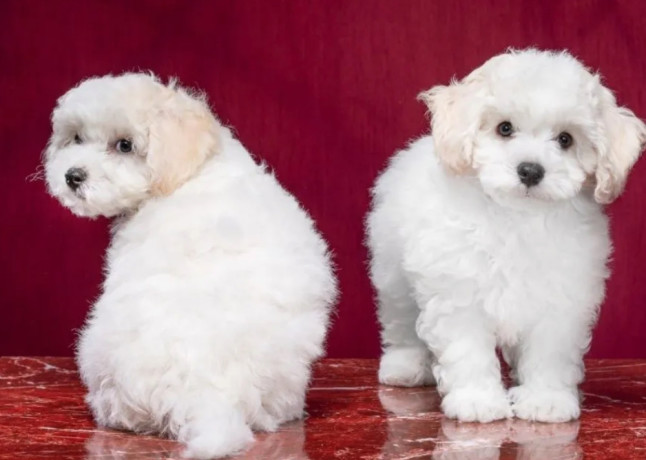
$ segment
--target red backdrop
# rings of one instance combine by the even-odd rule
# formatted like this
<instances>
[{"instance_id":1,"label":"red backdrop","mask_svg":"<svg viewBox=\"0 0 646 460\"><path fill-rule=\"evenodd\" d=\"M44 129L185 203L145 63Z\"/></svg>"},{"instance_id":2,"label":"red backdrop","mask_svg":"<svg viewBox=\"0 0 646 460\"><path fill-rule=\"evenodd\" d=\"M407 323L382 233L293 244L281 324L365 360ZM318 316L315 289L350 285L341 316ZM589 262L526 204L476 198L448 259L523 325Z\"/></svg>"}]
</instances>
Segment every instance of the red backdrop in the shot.
<instances>
[{"instance_id":1,"label":"red backdrop","mask_svg":"<svg viewBox=\"0 0 646 460\"><path fill-rule=\"evenodd\" d=\"M86 76L149 68L163 77L177 75L183 83L204 88L221 120L235 127L240 139L273 167L282 183L299 198L318 223L336 255L342 295L329 340L329 355L336 357L369 357L378 355L378 335L362 240L362 220L369 204L368 189L389 155L428 129L423 106L414 99L419 91L465 73L507 47L568 48L593 68L601 69L609 86L616 90L619 101L646 118L645 2L641 0L500 1L488 0L351 1L339 0L139 1L1 0L0 5L0 179L2 185L0 237L0 354L71 355L75 331L80 327L100 284L102 258L108 239L106 221L77 219L46 194L43 182L25 179L39 166L39 157L49 135L49 115L57 97ZM643 260L646 255L644 210L646 159L637 165L625 194L609 208L615 242L614 272L593 342L593 357L646 357L646 314Z\"/></svg>"}]
</instances>

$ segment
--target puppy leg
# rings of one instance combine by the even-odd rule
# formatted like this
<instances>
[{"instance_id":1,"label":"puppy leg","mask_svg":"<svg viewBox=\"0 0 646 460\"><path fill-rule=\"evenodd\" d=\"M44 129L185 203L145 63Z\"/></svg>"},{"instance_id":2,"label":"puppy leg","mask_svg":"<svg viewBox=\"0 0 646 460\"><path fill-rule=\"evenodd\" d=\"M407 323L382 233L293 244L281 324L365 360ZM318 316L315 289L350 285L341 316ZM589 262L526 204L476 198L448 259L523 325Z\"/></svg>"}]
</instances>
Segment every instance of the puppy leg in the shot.
<instances>
[{"instance_id":1,"label":"puppy leg","mask_svg":"<svg viewBox=\"0 0 646 460\"><path fill-rule=\"evenodd\" d=\"M423 343L421 345L407 346L394 346L386 347L381 358L378 375L380 384L408 387L430 385L435 383L432 372L432 355Z\"/></svg>"},{"instance_id":2,"label":"puppy leg","mask_svg":"<svg viewBox=\"0 0 646 460\"><path fill-rule=\"evenodd\" d=\"M381 336L383 348L383 354L380 361L379 374L379 382L383 384L408 387L424 385L430 385L435 383L432 373L432 354L424 342L420 340L415 331L415 325L420 312L415 302L409 294L403 277L396 278L380 289L378 294L379 310L379 317L382 327Z\"/></svg>"},{"instance_id":3,"label":"puppy leg","mask_svg":"<svg viewBox=\"0 0 646 460\"><path fill-rule=\"evenodd\" d=\"M248 447L253 441L252 431L245 421L243 414L231 404L221 395L215 392L197 392L186 396L186 400L177 403L173 411L171 423L179 427L177 439L187 444L187 448L183 453L184 457L207 459L221 457L239 452Z\"/></svg>"},{"instance_id":4,"label":"puppy leg","mask_svg":"<svg viewBox=\"0 0 646 460\"><path fill-rule=\"evenodd\" d=\"M493 327L483 313L476 309L469 307L456 308L448 299L441 300L434 298L426 307L420 316L417 326L418 335L424 339L437 359L434 372L439 392L443 395L442 408L446 416L463 421L489 422L495 420L510 417L511 411L505 390L501 381L500 364L495 351L496 341Z\"/></svg>"},{"instance_id":5,"label":"puppy leg","mask_svg":"<svg viewBox=\"0 0 646 460\"><path fill-rule=\"evenodd\" d=\"M522 340L518 347L516 373L519 385L508 390L514 414L519 418L544 422L563 422L578 418L580 414L579 397L577 386L582 380L584 374L583 355L590 340L587 327L588 322L580 318L568 318L564 315L555 315L543 318Z\"/></svg>"}]
</instances>

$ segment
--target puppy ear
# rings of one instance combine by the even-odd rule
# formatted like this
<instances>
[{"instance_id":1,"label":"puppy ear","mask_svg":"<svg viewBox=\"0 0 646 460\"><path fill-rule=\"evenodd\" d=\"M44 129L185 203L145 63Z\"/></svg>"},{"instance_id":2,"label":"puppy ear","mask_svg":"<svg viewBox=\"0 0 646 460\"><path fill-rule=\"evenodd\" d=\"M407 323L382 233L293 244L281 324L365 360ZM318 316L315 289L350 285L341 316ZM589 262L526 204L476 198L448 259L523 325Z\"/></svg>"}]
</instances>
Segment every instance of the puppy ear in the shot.
<instances>
[{"instance_id":1,"label":"puppy ear","mask_svg":"<svg viewBox=\"0 0 646 460\"><path fill-rule=\"evenodd\" d=\"M597 144L598 160L596 172L596 185L594 193L594 198L598 203L607 204L613 201L622 192L630 170L638 158L646 140L646 125L630 110L624 107L618 107L614 96L611 91L601 85L597 76L598 102L601 115L599 130L601 134Z\"/></svg>"},{"instance_id":2,"label":"puppy ear","mask_svg":"<svg viewBox=\"0 0 646 460\"><path fill-rule=\"evenodd\" d=\"M149 145L147 155L147 162L152 172L153 180L152 191L153 195L166 195L170 193L190 178L204 162L219 150L218 123L204 99L190 95L184 89L176 87L172 81L169 87L164 88L165 98L158 113L155 114L149 132Z\"/></svg>"},{"instance_id":3,"label":"puppy ear","mask_svg":"<svg viewBox=\"0 0 646 460\"><path fill-rule=\"evenodd\" d=\"M436 86L418 95L418 99L426 104L431 114L431 127L437 154L443 164L451 171L457 174L466 172L472 166L473 149L475 138L480 126L482 91L483 86L478 76L473 74L459 82L454 81L448 86Z\"/></svg>"}]
</instances>

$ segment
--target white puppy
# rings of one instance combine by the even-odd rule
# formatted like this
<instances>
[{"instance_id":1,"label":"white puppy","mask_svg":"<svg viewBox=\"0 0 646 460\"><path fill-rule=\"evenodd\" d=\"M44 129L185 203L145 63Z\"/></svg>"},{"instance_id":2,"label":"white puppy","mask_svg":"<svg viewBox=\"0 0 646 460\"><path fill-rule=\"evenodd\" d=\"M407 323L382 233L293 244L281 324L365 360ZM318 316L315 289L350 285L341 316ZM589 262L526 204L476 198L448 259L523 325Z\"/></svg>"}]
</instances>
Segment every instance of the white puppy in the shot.
<instances>
[{"instance_id":1,"label":"white puppy","mask_svg":"<svg viewBox=\"0 0 646 460\"><path fill-rule=\"evenodd\" d=\"M608 273L606 262L611 250L607 219L601 207L618 196L646 138L646 126L627 109L618 107L611 92L569 54L528 50L495 56L463 80L431 89L420 96L432 112L432 132L395 155L373 189L373 206L367 220L368 245L371 252L370 276L377 291L383 350L378 377L383 384L411 386L437 382L445 415L461 420L485 422L514 415L524 419L555 422L577 418L580 412L577 387L584 375L582 357L588 347ZM505 392L495 347L500 346L513 368L517 386Z\"/></svg>"},{"instance_id":2,"label":"white puppy","mask_svg":"<svg viewBox=\"0 0 646 460\"><path fill-rule=\"evenodd\" d=\"M107 258L104 291L94 306L78 343L78 363L83 381L89 389L87 400L98 424L113 428L165 434L188 443L186 455L204 458L226 455L246 447L253 439L251 429L273 431L283 422L302 417L312 361L322 354L330 310L336 295L336 284L326 245L304 210L214 117L204 99L172 84L166 86L148 74L128 74L86 80L60 98L53 114L53 133L45 155L46 177L50 192L77 215L117 217Z\"/></svg>"}]
</instances>

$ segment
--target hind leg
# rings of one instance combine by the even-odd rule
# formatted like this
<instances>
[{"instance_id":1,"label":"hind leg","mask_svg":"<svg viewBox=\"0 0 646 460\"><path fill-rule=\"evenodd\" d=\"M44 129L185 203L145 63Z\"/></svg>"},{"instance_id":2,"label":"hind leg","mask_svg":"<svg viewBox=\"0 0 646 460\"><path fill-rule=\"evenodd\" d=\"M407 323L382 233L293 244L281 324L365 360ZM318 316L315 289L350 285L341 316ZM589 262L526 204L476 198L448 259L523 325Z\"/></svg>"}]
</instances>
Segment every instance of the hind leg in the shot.
<instances>
[{"instance_id":1,"label":"hind leg","mask_svg":"<svg viewBox=\"0 0 646 460\"><path fill-rule=\"evenodd\" d=\"M387 278L387 282L381 283L375 282L378 291L379 317L382 329L381 336L383 351L379 368L379 380L381 384L409 387L413 386L430 385L435 383L432 372L432 365L433 357L427 346L418 336L416 332L416 322L420 312L414 300L410 295L407 283L402 275L392 273Z\"/></svg>"},{"instance_id":2,"label":"hind leg","mask_svg":"<svg viewBox=\"0 0 646 460\"><path fill-rule=\"evenodd\" d=\"M435 383L432 372L432 356L428 350L421 346L392 346L385 348L380 361L378 378L380 383L387 385L409 387L431 385Z\"/></svg>"}]
</instances>

